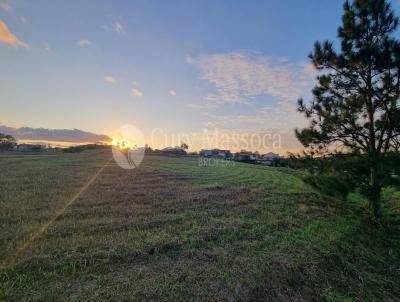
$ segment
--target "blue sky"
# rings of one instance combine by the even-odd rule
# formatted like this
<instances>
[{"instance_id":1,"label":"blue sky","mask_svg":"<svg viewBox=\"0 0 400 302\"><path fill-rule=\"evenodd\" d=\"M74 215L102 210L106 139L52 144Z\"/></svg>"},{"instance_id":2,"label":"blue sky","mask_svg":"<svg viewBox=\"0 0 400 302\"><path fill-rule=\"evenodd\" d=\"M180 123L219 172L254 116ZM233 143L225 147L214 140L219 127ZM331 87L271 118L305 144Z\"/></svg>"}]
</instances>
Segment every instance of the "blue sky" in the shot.
<instances>
[{"instance_id":1,"label":"blue sky","mask_svg":"<svg viewBox=\"0 0 400 302\"><path fill-rule=\"evenodd\" d=\"M338 0L268 1L48 1L14 1L0 0L0 18L3 28L0 32L0 106L0 123L15 126L22 125L51 128L76 128L108 134L125 123L134 124L147 133L158 126L168 132L197 131L205 127L217 127L229 129L290 129L304 124L303 118L295 112L296 98L308 95L315 75L308 63L307 56L316 40L335 39L342 11L343 2Z\"/></svg>"}]
</instances>

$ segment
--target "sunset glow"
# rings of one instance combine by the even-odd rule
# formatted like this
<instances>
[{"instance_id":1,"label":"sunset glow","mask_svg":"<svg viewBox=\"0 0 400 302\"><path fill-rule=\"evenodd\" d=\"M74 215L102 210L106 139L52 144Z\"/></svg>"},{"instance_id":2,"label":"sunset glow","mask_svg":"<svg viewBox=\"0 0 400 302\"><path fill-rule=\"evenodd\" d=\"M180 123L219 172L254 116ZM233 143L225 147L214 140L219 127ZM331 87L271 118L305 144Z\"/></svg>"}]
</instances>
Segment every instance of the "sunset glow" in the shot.
<instances>
[{"instance_id":1,"label":"sunset glow","mask_svg":"<svg viewBox=\"0 0 400 302\"><path fill-rule=\"evenodd\" d=\"M85 0L0 0L0 235L0 301L256 301L400 301L400 0Z\"/></svg>"},{"instance_id":2,"label":"sunset glow","mask_svg":"<svg viewBox=\"0 0 400 302\"><path fill-rule=\"evenodd\" d=\"M152 148L161 148L178 145L189 137L189 150L197 151L203 147L203 132L217 130L222 133L247 133L249 137L264 132L281 135L281 145L255 146L251 151L286 153L302 149L294 134L294 128L306 126L306 120L296 109L298 97L310 98L317 72L307 58L310 48L317 39L327 39L335 41L337 22L341 17L342 1L257 1L251 5L226 1L140 1L115 3L101 0L95 5L91 2L64 1L58 2L48 1L42 6L32 1L0 1L0 67L1 99L0 127L28 127L36 129L77 129L113 138L114 130L130 123L139 128ZM32 134L16 138L42 141L43 136ZM85 138L75 137L67 142L89 141ZM392 1L396 12L400 7L400 1ZM66 137L55 135L52 139L58 142ZM152 135L156 129L162 129L162 135ZM313 22L308 22L307 15L313 16ZM91 138L91 142L108 140Z\"/></svg>"},{"instance_id":3,"label":"sunset glow","mask_svg":"<svg viewBox=\"0 0 400 302\"><path fill-rule=\"evenodd\" d=\"M119 137L113 137L111 145L117 147L121 149L130 149L137 148L137 144L134 141L127 138Z\"/></svg>"}]
</instances>

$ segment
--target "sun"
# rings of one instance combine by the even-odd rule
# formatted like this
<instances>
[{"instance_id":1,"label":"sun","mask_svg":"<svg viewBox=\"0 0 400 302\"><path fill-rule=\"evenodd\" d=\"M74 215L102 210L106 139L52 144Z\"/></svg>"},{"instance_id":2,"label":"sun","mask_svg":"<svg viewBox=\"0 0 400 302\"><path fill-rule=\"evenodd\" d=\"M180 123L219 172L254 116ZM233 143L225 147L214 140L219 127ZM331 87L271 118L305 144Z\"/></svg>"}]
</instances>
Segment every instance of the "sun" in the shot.
<instances>
[{"instance_id":1,"label":"sun","mask_svg":"<svg viewBox=\"0 0 400 302\"><path fill-rule=\"evenodd\" d=\"M116 130L112 136L112 140L111 145L115 148L123 150L136 150L144 147L146 143L142 132L136 127L132 125L123 125L120 129Z\"/></svg>"},{"instance_id":2,"label":"sun","mask_svg":"<svg viewBox=\"0 0 400 302\"><path fill-rule=\"evenodd\" d=\"M137 145L134 140L118 135L119 136L114 136L112 140L112 145L121 149L133 149L137 148Z\"/></svg>"}]
</instances>

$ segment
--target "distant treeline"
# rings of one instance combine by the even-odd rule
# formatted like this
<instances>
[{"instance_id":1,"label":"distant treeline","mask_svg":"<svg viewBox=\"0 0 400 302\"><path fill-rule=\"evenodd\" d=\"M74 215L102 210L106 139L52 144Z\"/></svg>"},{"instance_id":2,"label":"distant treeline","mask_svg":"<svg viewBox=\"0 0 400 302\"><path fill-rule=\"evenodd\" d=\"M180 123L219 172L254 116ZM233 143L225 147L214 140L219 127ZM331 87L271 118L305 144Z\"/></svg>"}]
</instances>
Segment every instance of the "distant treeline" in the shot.
<instances>
[{"instance_id":1,"label":"distant treeline","mask_svg":"<svg viewBox=\"0 0 400 302\"><path fill-rule=\"evenodd\" d=\"M87 150L104 150L111 149L111 145L101 144L88 144L84 145L73 146L66 148L62 149L64 153L78 153Z\"/></svg>"},{"instance_id":2,"label":"distant treeline","mask_svg":"<svg viewBox=\"0 0 400 302\"><path fill-rule=\"evenodd\" d=\"M85 150L106 149L110 149L112 146L102 143L98 143L86 144L64 148L51 146L50 144L43 144L21 143L19 144L16 139L12 135L0 133L0 152L10 151L31 152L60 152L62 151L66 153L76 153L81 152Z\"/></svg>"}]
</instances>

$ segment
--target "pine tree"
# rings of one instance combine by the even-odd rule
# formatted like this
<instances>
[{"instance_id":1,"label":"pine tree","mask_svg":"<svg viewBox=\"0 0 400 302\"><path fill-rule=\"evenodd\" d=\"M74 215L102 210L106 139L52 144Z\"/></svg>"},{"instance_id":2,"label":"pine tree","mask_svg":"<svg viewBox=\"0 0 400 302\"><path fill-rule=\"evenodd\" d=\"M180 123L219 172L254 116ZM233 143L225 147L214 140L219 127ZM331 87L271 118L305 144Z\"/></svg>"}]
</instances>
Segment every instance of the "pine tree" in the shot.
<instances>
[{"instance_id":1,"label":"pine tree","mask_svg":"<svg viewBox=\"0 0 400 302\"><path fill-rule=\"evenodd\" d=\"M383 185L382 176L386 171L383 167L385 154L392 151L398 151L400 139L400 111L398 105L400 93L400 42L394 37L398 24L398 19L395 15L389 3L385 0L354 0L353 3L345 2L341 25L338 29L338 36L341 42L341 51L337 52L329 41L315 43L313 52L309 56L316 69L320 71L317 84L313 90L313 99L308 105L300 98L298 108L310 121L310 126L301 130L296 130L296 136L303 145L313 150L330 150L342 147L345 152L358 154L367 159L368 167L368 197L374 210L374 215L378 220L381 216L380 193Z\"/></svg>"}]
</instances>

